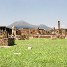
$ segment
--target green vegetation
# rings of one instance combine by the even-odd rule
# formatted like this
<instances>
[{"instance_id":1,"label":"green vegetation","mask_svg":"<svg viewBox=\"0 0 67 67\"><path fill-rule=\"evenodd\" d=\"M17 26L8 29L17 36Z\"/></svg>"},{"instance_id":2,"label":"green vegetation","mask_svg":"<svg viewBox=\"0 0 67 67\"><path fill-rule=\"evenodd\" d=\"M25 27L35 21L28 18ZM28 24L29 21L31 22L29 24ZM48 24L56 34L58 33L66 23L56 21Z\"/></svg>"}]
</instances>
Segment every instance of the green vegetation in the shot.
<instances>
[{"instance_id":1,"label":"green vegetation","mask_svg":"<svg viewBox=\"0 0 67 67\"><path fill-rule=\"evenodd\" d=\"M40 38L42 39L38 39L24 40L16 40L15 43L17 45L12 46L9 48L0 48L0 67L67 67L67 39L59 39L55 40L47 39ZM33 48L30 50L28 50L29 45L30 46ZM13 54L15 53L21 53L19 54Z\"/></svg>"}]
</instances>

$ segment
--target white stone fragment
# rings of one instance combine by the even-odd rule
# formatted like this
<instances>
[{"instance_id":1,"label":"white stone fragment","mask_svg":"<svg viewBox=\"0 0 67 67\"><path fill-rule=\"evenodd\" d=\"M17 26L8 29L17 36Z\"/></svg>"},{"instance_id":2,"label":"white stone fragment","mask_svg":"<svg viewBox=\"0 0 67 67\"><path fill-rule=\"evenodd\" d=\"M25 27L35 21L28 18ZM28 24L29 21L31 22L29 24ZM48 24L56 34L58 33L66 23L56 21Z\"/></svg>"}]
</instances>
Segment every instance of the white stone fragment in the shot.
<instances>
[{"instance_id":1,"label":"white stone fragment","mask_svg":"<svg viewBox=\"0 0 67 67\"><path fill-rule=\"evenodd\" d=\"M31 50L32 48L33 47L28 47L28 50Z\"/></svg>"},{"instance_id":2,"label":"white stone fragment","mask_svg":"<svg viewBox=\"0 0 67 67\"><path fill-rule=\"evenodd\" d=\"M22 54L20 53L13 53L17 55Z\"/></svg>"}]
</instances>

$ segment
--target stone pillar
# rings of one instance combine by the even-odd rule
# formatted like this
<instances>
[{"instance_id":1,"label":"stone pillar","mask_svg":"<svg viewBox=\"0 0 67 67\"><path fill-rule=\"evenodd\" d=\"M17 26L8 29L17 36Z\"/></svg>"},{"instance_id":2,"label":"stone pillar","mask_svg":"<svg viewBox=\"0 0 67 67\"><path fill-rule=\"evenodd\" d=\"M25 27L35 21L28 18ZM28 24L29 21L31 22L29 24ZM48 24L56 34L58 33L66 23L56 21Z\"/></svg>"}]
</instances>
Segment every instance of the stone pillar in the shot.
<instances>
[{"instance_id":1,"label":"stone pillar","mask_svg":"<svg viewBox=\"0 0 67 67\"><path fill-rule=\"evenodd\" d=\"M59 31L58 33L60 36L61 32L60 25L60 21L58 21L58 31Z\"/></svg>"},{"instance_id":2,"label":"stone pillar","mask_svg":"<svg viewBox=\"0 0 67 67\"><path fill-rule=\"evenodd\" d=\"M60 31L60 21L58 21L58 28Z\"/></svg>"}]
</instances>

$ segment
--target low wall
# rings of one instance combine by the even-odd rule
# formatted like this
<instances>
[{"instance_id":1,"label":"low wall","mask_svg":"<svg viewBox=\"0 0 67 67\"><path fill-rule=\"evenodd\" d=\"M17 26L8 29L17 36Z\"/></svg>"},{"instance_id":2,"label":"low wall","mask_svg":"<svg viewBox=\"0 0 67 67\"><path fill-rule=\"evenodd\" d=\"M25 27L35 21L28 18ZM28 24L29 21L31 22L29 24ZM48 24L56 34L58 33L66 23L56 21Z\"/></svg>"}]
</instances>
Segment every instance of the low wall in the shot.
<instances>
[{"instance_id":1,"label":"low wall","mask_svg":"<svg viewBox=\"0 0 67 67\"><path fill-rule=\"evenodd\" d=\"M51 38L51 35L33 35L33 38Z\"/></svg>"},{"instance_id":2,"label":"low wall","mask_svg":"<svg viewBox=\"0 0 67 67\"><path fill-rule=\"evenodd\" d=\"M14 45L14 38L4 38L0 39L0 46L9 46Z\"/></svg>"},{"instance_id":3,"label":"low wall","mask_svg":"<svg viewBox=\"0 0 67 67\"><path fill-rule=\"evenodd\" d=\"M46 38L57 39L55 38L65 39L65 35L33 35L33 38Z\"/></svg>"},{"instance_id":4,"label":"low wall","mask_svg":"<svg viewBox=\"0 0 67 67\"><path fill-rule=\"evenodd\" d=\"M0 40L0 46L7 46L8 44L8 39L7 38L3 38L1 39Z\"/></svg>"}]
</instances>

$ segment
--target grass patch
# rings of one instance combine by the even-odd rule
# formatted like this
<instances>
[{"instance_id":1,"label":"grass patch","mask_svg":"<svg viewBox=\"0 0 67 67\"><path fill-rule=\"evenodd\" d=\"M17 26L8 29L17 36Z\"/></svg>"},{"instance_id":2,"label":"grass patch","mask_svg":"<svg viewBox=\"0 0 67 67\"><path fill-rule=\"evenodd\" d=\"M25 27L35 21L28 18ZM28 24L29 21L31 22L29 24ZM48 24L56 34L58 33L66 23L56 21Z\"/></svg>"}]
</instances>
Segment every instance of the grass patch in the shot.
<instances>
[{"instance_id":1,"label":"grass patch","mask_svg":"<svg viewBox=\"0 0 67 67\"><path fill-rule=\"evenodd\" d=\"M0 67L67 67L67 40L65 39L59 39L55 40L40 38L41 39L37 38L37 40L35 37L34 39L28 40L16 40L15 43L17 45L12 46L9 48L0 48ZM32 50L28 50L29 45L30 46L32 47ZM22 53L20 54L13 54L15 53Z\"/></svg>"}]
</instances>

